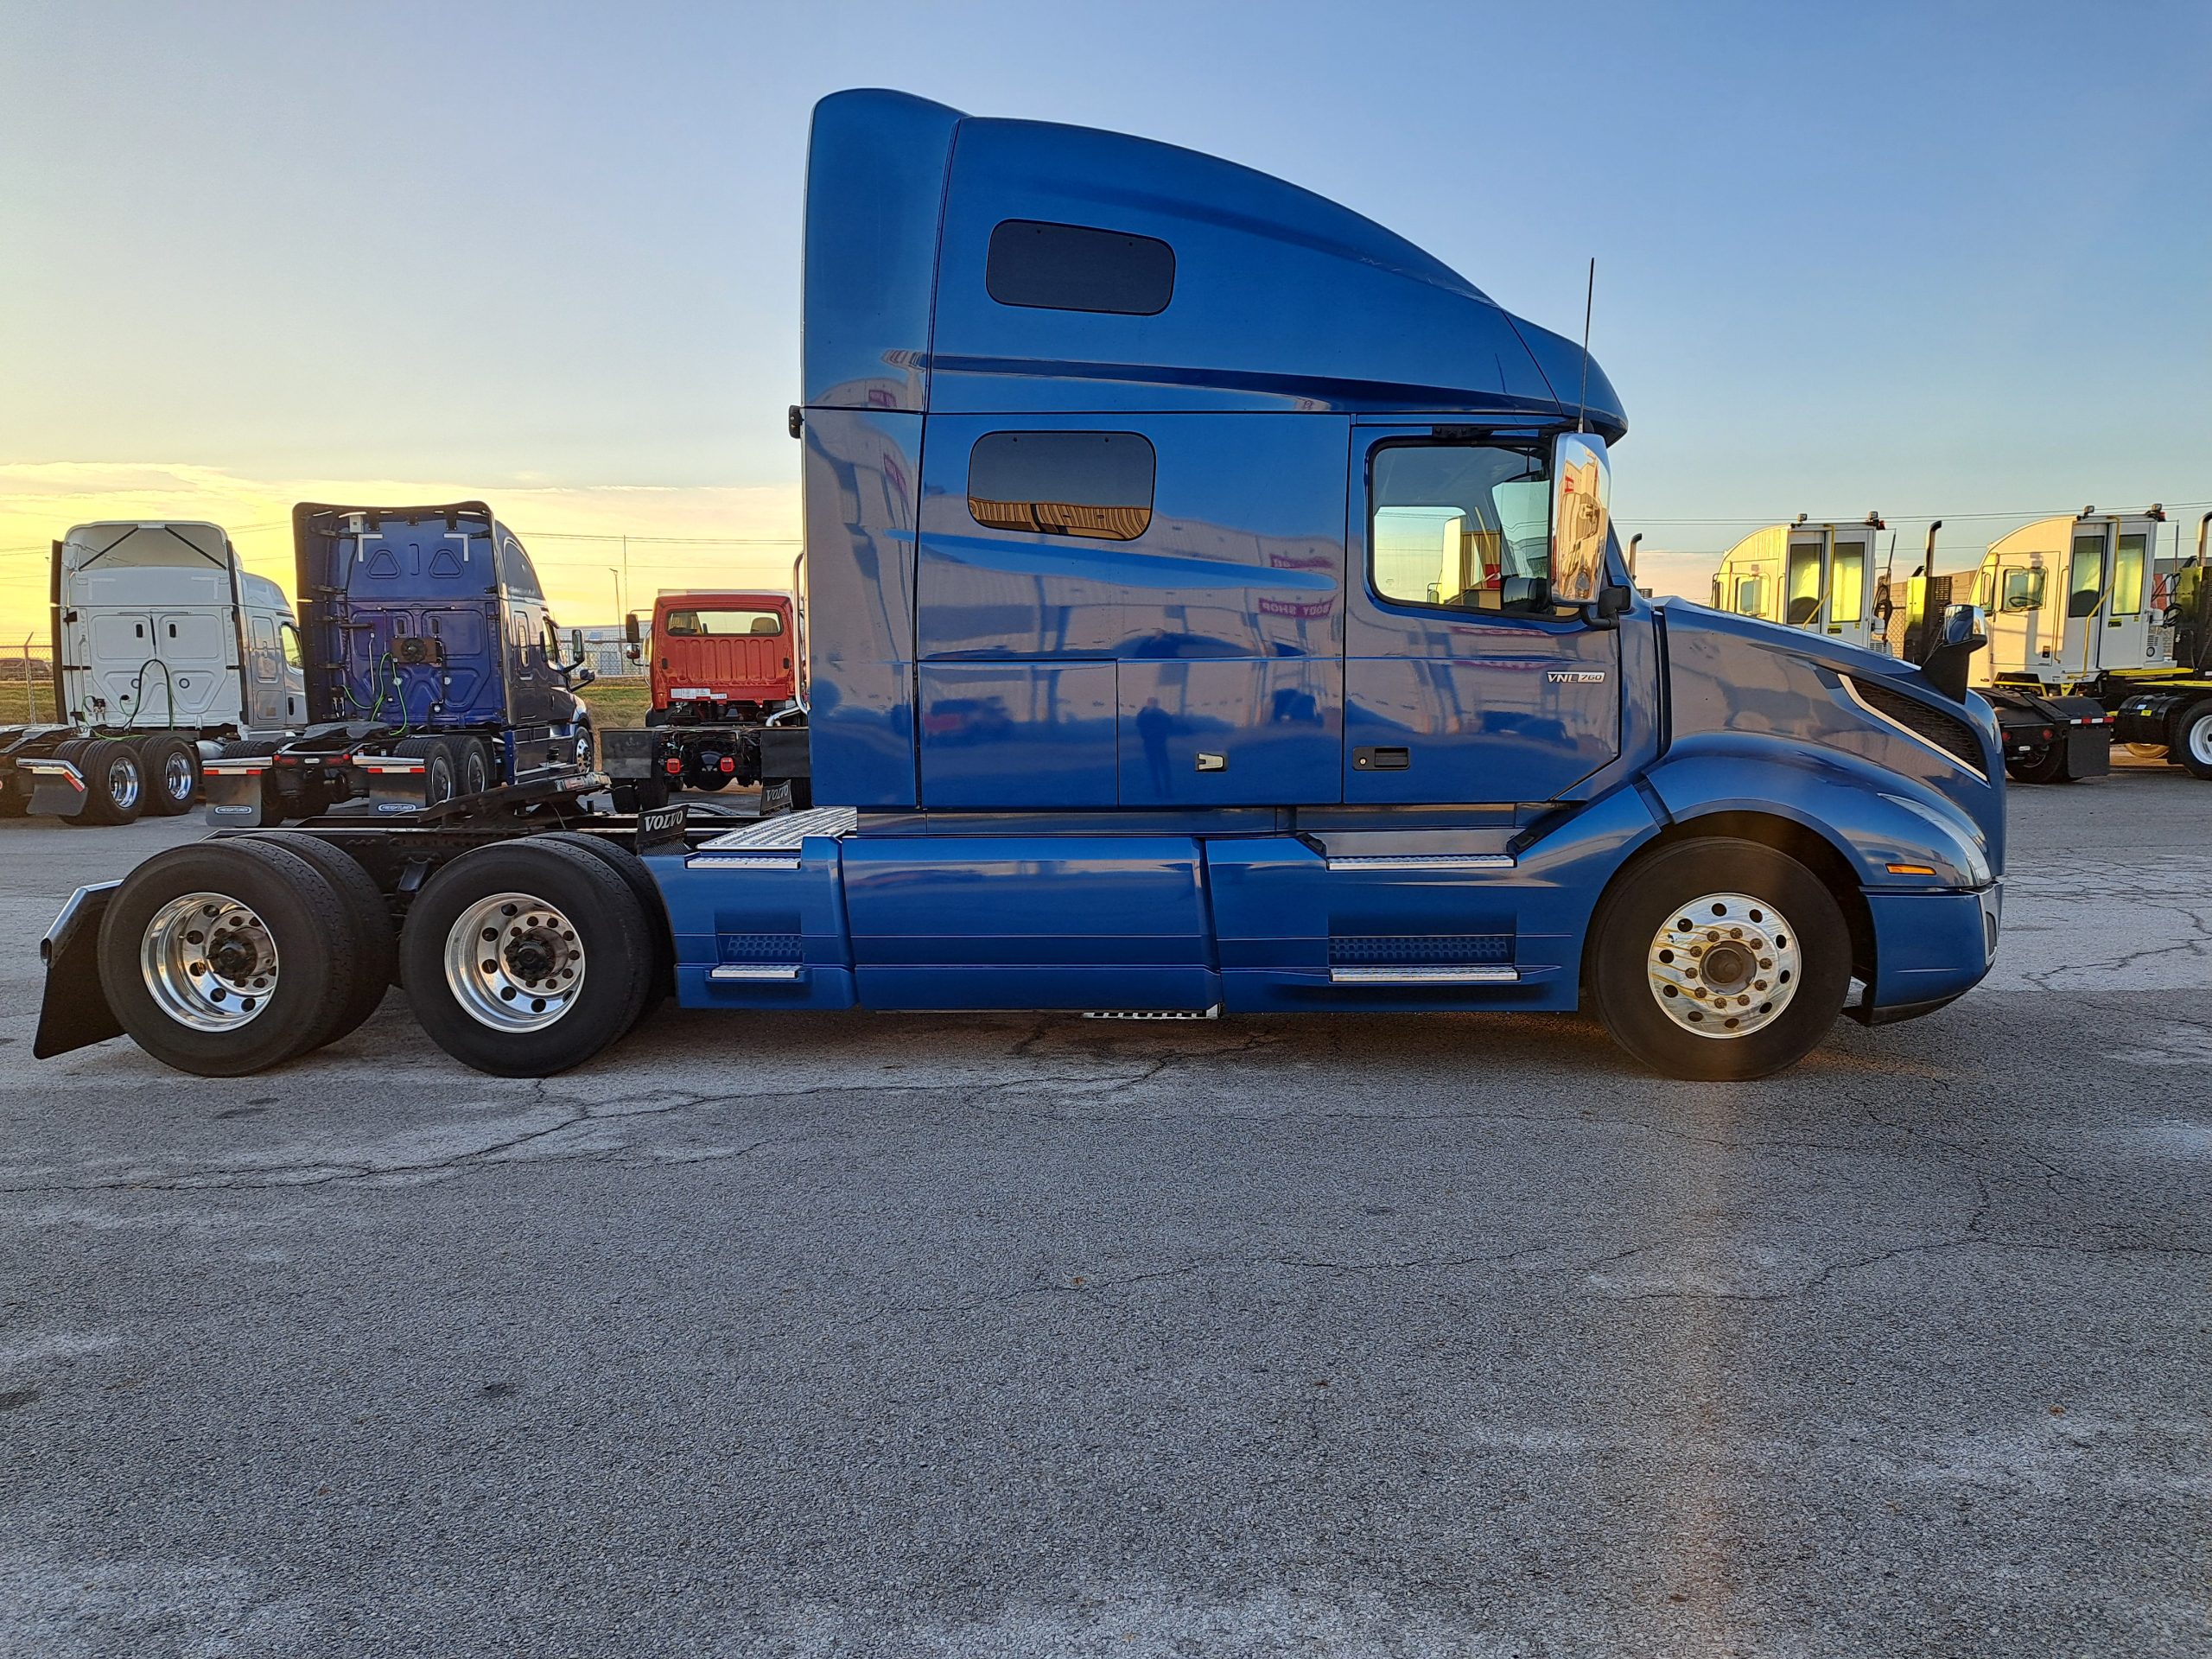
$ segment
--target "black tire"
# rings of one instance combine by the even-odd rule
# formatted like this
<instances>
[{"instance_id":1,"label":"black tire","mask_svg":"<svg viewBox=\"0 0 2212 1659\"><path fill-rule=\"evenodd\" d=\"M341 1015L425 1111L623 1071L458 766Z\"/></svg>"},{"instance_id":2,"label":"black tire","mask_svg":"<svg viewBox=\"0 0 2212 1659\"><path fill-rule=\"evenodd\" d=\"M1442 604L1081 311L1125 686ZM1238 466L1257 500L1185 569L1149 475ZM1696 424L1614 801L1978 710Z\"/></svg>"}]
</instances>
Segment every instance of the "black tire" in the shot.
<instances>
[{"instance_id":1,"label":"black tire","mask_svg":"<svg viewBox=\"0 0 2212 1659\"><path fill-rule=\"evenodd\" d=\"M2170 753L2194 778L2212 780L2212 698L2204 698L2184 707L2172 718Z\"/></svg>"},{"instance_id":2,"label":"black tire","mask_svg":"<svg viewBox=\"0 0 2212 1659\"><path fill-rule=\"evenodd\" d=\"M172 817L188 813L198 795L200 781L200 755L196 744L177 736L151 739L141 750L147 781L144 810L149 816Z\"/></svg>"},{"instance_id":3,"label":"black tire","mask_svg":"<svg viewBox=\"0 0 2212 1659\"><path fill-rule=\"evenodd\" d=\"M435 805L452 798L457 791L459 772L454 747L448 739L431 737L404 739L393 746L391 752L398 757L422 760L424 765L425 804Z\"/></svg>"},{"instance_id":4,"label":"black tire","mask_svg":"<svg viewBox=\"0 0 2212 1659\"><path fill-rule=\"evenodd\" d=\"M317 1046L350 1004L360 965L350 953L331 946L350 932L347 903L308 861L267 840L241 837L207 841L168 850L141 864L118 889L103 919L99 944L99 974L109 1004L125 1031L148 1054L180 1071L207 1077L238 1077L278 1065ZM178 1018L159 1001L142 964L141 950L154 919L172 902L197 893L214 893L243 906L257 918L275 950L276 971L262 1006L228 1029L200 1030Z\"/></svg>"},{"instance_id":5,"label":"black tire","mask_svg":"<svg viewBox=\"0 0 2212 1659\"><path fill-rule=\"evenodd\" d=\"M1615 878L1598 908L1586 947L1585 983L1597 1014L1618 1043L1641 1063L1671 1077L1701 1080L1761 1078L1791 1065L1823 1039L1840 1011L1852 975L1850 929L1834 896L1811 871L1774 848L1716 836L1680 842L1647 854ZM1678 973L1702 985L1702 964L1688 963L1690 955L1740 966L1747 995L1775 997L1779 988L1751 975L1775 970L1764 949L1796 951L1796 988L1764 1023L1733 1034L1702 1035L1707 1019L1755 1020L1767 1014L1764 1007L1713 1000L1673 999L1696 1030L1669 1014L1653 977L1661 958L1659 934L1672 918L1689 922L1683 907L1732 894L1752 901L1732 938L1706 916L1694 919L1713 928L1713 944L1693 943ZM1739 944L1760 942L1747 956Z\"/></svg>"},{"instance_id":6,"label":"black tire","mask_svg":"<svg viewBox=\"0 0 2212 1659\"><path fill-rule=\"evenodd\" d=\"M85 826L116 826L136 821L144 809L147 789L145 763L138 750L131 744L118 739L99 738L87 741L73 755L86 784L86 801L80 811L64 821Z\"/></svg>"},{"instance_id":7,"label":"black tire","mask_svg":"<svg viewBox=\"0 0 2212 1659\"><path fill-rule=\"evenodd\" d=\"M642 717L642 725L648 728L657 728L669 723L669 712L664 709L652 708L645 710Z\"/></svg>"},{"instance_id":8,"label":"black tire","mask_svg":"<svg viewBox=\"0 0 2212 1659\"><path fill-rule=\"evenodd\" d=\"M2067 750L2064 742L2060 741L2034 760L2009 760L2005 763L2008 774L2018 782L2029 785L2040 785L2069 780L2066 771Z\"/></svg>"},{"instance_id":9,"label":"black tire","mask_svg":"<svg viewBox=\"0 0 2212 1659\"><path fill-rule=\"evenodd\" d=\"M719 791L728 787L734 780L733 775L718 772L709 772L701 769L688 774L685 779L686 786L709 792Z\"/></svg>"},{"instance_id":10,"label":"black tire","mask_svg":"<svg viewBox=\"0 0 2212 1659\"><path fill-rule=\"evenodd\" d=\"M411 905L400 942L402 977L416 1017L435 1043L477 1071L507 1077L543 1077L565 1071L594 1057L634 1026L654 982L657 954L646 913L622 875L595 854L545 835L479 848L450 862L431 880ZM525 905L491 914L495 926L516 924L518 936L495 957L499 980L463 969L458 986L447 971L448 943L469 911L505 893L527 895L550 918L544 926L520 931L528 917ZM471 1012L461 998L480 993L493 1008L535 1018L541 1012L513 982L544 962L557 973L563 948L581 948L584 965L565 1006L531 1030L502 1027ZM537 954L520 961L507 951L524 948ZM509 995L495 1001L494 983ZM545 1001L563 1001L549 988Z\"/></svg>"},{"instance_id":11,"label":"black tire","mask_svg":"<svg viewBox=\"0 0 2212 1659\"><path fill-rule=\"evenodd\" d=\"M458 793L466 796L480 795L491 786L491 768L486 746L477 740L465 739L457 741L459 760Z\"/></svg>"},{"instance_id":12,"label":"black tire","mask_svg":"<svg viewBox=\"0 0 2212 1659\"><path fill-rule=\"evenodd\" d=\"M332 940L330 949L346 952L357 963L353 987L346 1003L313 1046L319 1048L350 1034L376 1012L397 976L397 938L387 903L374 881L351 855L310 834L295 831L277 837L253 832L230 839L254 841L277 846L309 864L333 888L345 906L349 928Z\"/></svg>"},{"instance_id":13,"label":"black tire","mask_svg":"<svg viewBox=\"0 0 2212 1659\"><path fill-rule=\"evenodd\" d=\"M643 861L632 851L604 838L578 831L552 831L537 838L579 847L614 871L630 889L645 918L655 945L655 969L648 994L638 1017L639 1022L675 991L673 940L664 901Z\"/></svg>"}]
</instances>

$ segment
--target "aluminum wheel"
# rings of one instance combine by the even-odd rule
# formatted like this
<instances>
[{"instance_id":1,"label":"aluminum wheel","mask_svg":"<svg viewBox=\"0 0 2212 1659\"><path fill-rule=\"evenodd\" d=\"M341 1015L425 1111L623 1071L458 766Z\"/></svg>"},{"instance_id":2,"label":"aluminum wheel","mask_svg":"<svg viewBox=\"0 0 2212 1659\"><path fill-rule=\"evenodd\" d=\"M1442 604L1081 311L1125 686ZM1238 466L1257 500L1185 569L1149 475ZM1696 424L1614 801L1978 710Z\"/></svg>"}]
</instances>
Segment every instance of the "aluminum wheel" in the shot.
<instances>
[{"instance_id":1,"label":"aluminum wheel","mask_svg":"<svg viewBox=\"0 0 2212 1659\"><path fill-rule=\"evenodd\" d=\"M128 813L137 808L143 786L143 774L137 758L126 749L111 759L106 772L106 789L115 810Z\"/></svg>"},{"instance_id":2,"label":"aluminum wheel","mask_svg":"<svg viewBox=\"0 0 2212 1659\"><path fill-rule=\"evenodd\" d=\"M140 965L147 991L163 1014L190 1029L205 1032L230 1031L253 1020L267 1006L278 981L278 952L266 925L252 910L227 895L205 892L182 895L157 910L141 937Z\"/></svg>"},{"instance_id":3,"label":"aluminum wheel","mask_svg":"<svg viewBox=\"0 0 2212 1659\"><path fill-rule=\"evenodd\" d=\"M1746 1036L1774 1021L1795 996L1802 972L1796 933L1770 903L1738 893L1707 894L1677 909L1654 936L1647 960L1651 995L1673 1023L1700 1036L1724 1039Z\"/></svg>"},{"instance_id":4,"label":"aluminum wheel","mask_svg":"<svg viewBox=\"0 0 2212 1659\"><path fill-rule=\"evenodd\" d=\"M190 802L196 787L194 756L182 748L173 748L164 760L162 769L162 786L169 800Z\"/></svg>"},{"instance_id":5,"label":"aluminum wheel","mask_svg":"<svg viewBox=\"0 0 2212 1659\"><path fill-rule=\"evenodd\" d=\"M463 911L448 932L443 957L447 983L457 1003L480 1024L501 1033L535 1032L556 1023L572 1008L585 980L586 956L573 924L560 911L534 895L512 892L488 896Z\"/></svg>"}]
</instances>

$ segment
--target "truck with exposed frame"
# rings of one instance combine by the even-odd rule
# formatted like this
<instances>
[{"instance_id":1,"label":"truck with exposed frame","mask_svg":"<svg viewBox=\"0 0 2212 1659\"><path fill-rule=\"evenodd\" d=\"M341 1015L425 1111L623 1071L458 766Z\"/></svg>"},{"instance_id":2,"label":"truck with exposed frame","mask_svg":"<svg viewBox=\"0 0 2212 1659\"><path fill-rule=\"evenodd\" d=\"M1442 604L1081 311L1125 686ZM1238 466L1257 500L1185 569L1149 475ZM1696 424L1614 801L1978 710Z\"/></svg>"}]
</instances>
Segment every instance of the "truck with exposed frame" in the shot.
<instances>
[{"instance_id":1,"label":"truck with exposed frame","mask_svg":"<svg viewBox=\"0 0 2212 1659\"><path fill-rule=\"evenodd\" d=\"M1188 1020L1260 1013L1590 1009L1640 1063L1680 1077L1758 1077L1793 1064L1844 1014L1871 1026L1932 1014L1980 981L1996 949L2005 827L1996 721L1964 681L1980 616L1949 607L1923 669L1789 628L1637 594L1609 519L1610 449L1627 428L1619 397L1586 347L1508 312L1456 271L1367 219L1282 181L1188 150L1100 130L968 115L899 92L853 92L817 106L806 193L802 439L811 810L693 823L683 805L613 815L557 785L179 847L72 899L49 935L41 1056L124 1033L169 1065L228 1076L283 1064L359 1024L396 974L415 1019L452 1056L489 1073L542 1077L600 1054L664 995L696 1009L1058 1010L1104 1018Z\"/></svg>"},{"instance_id":2,"label":"truck with exposed frame","mask_svg":"<svg viewBox=\"0 0 2212 1659\"><path fill-rule=\"evenodd\" d=\"M292 608L277 584L245 569L226 531L207 522L100 522L75 526L53 545L50 571L50 689L57 718L0 728L0 814L52 816L81 825L111 825L188 811L200 792L203 765L229 745L248 740L280 741L305 718L306 697Z\"/></svg>"},{"instance_id":3,"label":"truck with exposed frame","mask_svg":"<svg viewBox=\"0 0 2212 1659\"><path fill-rule=\"evenodd\" d=\"M574 691L591 679L578 644L569 661L528 552L482 501L417 507L296 506L293 519L306 718L302 728L277 739L255 736L227 745L204 765L209 822L244 829L335 811L383 814L537 781L592 776L596 755L588 710Z\"/></svg>"},{"instance_id":4,"label":"truck with exposed frame","mask_svg":"<svg viewBox=\"0 0 2212 1659\"><path fill-rule=\"evenodd\" d=\"M642 728L611 728L601 735L601 766L613 783L617 804L629 809L664 804L673 788L719 791L733 785L760 785L764 812L810 805L798 644L798 610L791 594L750 591L683 591L658 594L647 632L634 612L625 618L628 653L647 664L650 702Z\"/></svg>"}]
</instances>

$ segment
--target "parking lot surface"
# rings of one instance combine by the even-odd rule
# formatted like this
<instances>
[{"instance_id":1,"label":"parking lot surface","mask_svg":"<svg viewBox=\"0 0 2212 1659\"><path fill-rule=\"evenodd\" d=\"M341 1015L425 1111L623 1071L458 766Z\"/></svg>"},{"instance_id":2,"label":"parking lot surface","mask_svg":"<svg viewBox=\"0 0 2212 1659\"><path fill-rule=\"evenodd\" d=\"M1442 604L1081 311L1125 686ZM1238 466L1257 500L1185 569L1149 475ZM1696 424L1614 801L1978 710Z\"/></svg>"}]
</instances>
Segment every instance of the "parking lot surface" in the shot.
<instances>
[{"instance_id":1,"label":"parking lot surface","mask_svg":"<svg viewBox=\"0 0 2212 1659\"><path fill-rule=\"evenodd\" d=\"M1031 1017L659 1014L600 1063L543 1084L487 1079L452 1064L415 1030L398 994L355 1036L277 1074L226 1083L168 1073L121 1041L35 1064L35 939L67 891L201 831L194 822L89 832L16 820L0 834L0 1655L232 1656L398 1654L925 1656L2207 1654L2211 1487L2212 786L2140 770L2091 785L2015 791L2007 932L1992 980L1942 1015L1872 1033L1847 1023L1796 1071L1753 1085L1679 1084L1636 1072L1587 1020L1463 1016L1252 1019L1163 1027Z\"/></svg>"}]
</instances>

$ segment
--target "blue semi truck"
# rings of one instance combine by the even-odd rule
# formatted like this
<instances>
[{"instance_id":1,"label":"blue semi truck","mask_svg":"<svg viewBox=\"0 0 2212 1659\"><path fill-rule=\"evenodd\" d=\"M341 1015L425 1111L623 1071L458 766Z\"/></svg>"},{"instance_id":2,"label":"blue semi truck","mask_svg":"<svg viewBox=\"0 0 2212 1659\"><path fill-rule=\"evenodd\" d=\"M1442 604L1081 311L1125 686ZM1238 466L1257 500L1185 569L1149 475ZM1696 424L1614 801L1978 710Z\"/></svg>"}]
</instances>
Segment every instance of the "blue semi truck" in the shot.
<instances>
[{"instance_id":1,"label":"blue semi truck","mask_svg":"<svg viewBox=\"0 0 2212 1659\"><path fill-rule=\"evenodd\" d=\"M681 806L614 817L556 793L493 814L466 803L178 848L72 901L50 935L41 1056L123 1032L173 1066L226 1076L284 1063L359 1024L396 976L433 1039L483 1071L544 1076L599 1054L664 995L697 1008L1052 1009L1141 1020L1313 1011L1593 1009L1631 1056L1681 1077L1756 1077L1798 1060L1843 1013L1874 1025L1938 1010L1984 976L1997 944L2005 817L1996 721L1964 682L1980 613L1954 607L1923 670L1796 630L1637 594L1607 518L1609 452L1626 422L1609 380L1574 343L1514 316L1421 250L1337 204L1239 166L1132 137L963 113L893 92L849 92L817 106L806 191L803 440L812 808L743 826L689 823Z\"/></svg>"},{"instance_id":2,"label":"blue semi truck","mask_svg":"<svg viewBox=\"0 0 2212 1659\"><path fill-rule=\"evenodd\" d=\"M592 677L576 659L563 661L563 646L531 562L518 538L480 500L409 508L299 504L292 515L306 720L291 734L232 741L203 766L209 823L241 829L327 813L389 814L519 785L590 779L595 753L588 709L574 692Z\"/></svg>"}]
</instances>

